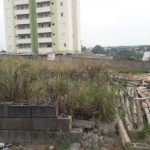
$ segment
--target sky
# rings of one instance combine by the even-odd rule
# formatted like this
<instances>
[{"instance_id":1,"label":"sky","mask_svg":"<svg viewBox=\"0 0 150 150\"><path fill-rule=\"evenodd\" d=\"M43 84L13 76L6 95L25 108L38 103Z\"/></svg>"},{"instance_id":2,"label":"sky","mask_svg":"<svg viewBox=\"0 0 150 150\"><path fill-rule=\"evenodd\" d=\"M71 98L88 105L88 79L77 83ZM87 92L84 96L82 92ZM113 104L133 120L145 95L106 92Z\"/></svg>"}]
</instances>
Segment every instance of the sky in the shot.
<instances>
[{"instance_id":1,"label":"sky","mask_svg":"<svg viewBox=\"0 0 150 150\"><path fill-rule=\"evenodd\" d=\"M81 22L81 37L82 43L84 46L91 47L96 45L107 46L131 45L150 45L150 0L80 0ZM0 28L0 50L2 46L4 49L5 47L5 32L3 6L3 0L0 0L0 21L1 19Z\"/></svg>"}]
</instances>

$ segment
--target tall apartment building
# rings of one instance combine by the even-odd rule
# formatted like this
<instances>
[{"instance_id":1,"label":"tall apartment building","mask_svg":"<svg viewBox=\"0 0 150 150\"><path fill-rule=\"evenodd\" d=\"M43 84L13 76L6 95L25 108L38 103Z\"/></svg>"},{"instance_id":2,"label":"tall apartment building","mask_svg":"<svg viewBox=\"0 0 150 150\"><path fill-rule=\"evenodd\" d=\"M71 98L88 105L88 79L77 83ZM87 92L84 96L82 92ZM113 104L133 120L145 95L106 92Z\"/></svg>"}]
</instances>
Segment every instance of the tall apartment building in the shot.
<instances>
[{"instance_id":1,"label":"tall apartment building","mask_svg":"<svg viewBox=\"0 0 150 150\"><path fill-rule=\"evenodd\" d=\"M53 52L57 54L79 53L81 52L80 33L80 19L79 0L4 0L4 4L6 36L6 44L7 52L14 53L35 53L44 54Z\"/></svg>"}]
</instances>

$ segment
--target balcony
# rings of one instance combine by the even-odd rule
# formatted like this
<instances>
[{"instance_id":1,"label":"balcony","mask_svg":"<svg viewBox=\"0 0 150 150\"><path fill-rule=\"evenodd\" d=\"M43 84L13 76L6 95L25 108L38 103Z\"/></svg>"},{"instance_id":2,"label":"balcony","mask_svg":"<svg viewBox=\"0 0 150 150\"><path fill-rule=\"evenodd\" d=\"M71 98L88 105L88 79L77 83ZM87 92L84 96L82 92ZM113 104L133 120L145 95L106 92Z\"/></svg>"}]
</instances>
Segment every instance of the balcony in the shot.
<instances>
[{"instance_id":1,"label":"balcony","mask_svg":"<svg viewBox=\"0 0 150 150\"><path fill-rule=\"evenodd\" d=\"M43 2L47 2L51 0L36 0L37 3Z\"/></svg>"},{"instance_id":2,"label":"balcony","mask_svg":"<svg viewBox=\"0 0 150 150\"><path fill-rule=\"evenodd\" d=\"M18 9L20 10L15 10L15 15L16 15L29 14L29 9Z\"/></svg>"},{"instance_id":3,"label":"balcony","mask_svg":"<svg viewBox=\"0 0 150 150\"><path fill-rule=\"evenodd\" d=\"M29 0L15 0L14 3L16 5L29 4Z\"/></svg>"},{"instance_id":4,"label":"balcony","mask_svg":"<svg viewBox=\"0 0 150 150\"><path fill-rule=\"evenodd\" d=\"M51 10L50 6L46 7L42 7L36 8L36 13L37 13L50 12Z\"/></svg>"},{"instance_id":5,"label":"balcony","mask_svg":"<svg viewBox=\"0 0 150 150\"><path fill-rule=\"evenodd\" d=\"M51 22L51 17L46 17L42 18L37 18L37 23L38 23Z\"/></svg>"},{"instance_id":6,"label":"balcony","mask_svg":"<svg viewBox=\"0 0 150 150\"><path fill-rule=\"evenodd\" d=\"M53 52L53 48L49 47L50 48L39 48L38 51L40 54L46 54L52 52Z\"/></svg>"},{"instance_id":7,"label":"balcony","mask_svg":"<svg viewBox=\"0 0 150 150\"><path fill-rule=\"evenodd\" d=\"M38 28L38 33L45 33L52 32L52 28Z\"/></svg>"},{"instance_id":8,"label":"balcony","mask_svg":"<svg viewBox=\"0 0 150 150\"><path fill-rule=\"evenodd\" d=\"M15 21L16 25L23 24L30 24L30 20L28 19L20 19L22 20L17 20Z\"/></svg>"},{"instance_id":9,"label":"balcony","mask_svg":"<svg viewBox=\"0 0 150 150\"><path fill-rule=\"evenodd\" d=\"M17 53L32 53L32 52L31 48L18 48L17 51Z\"/></svg>"},{"instance_id":10,"label":"balcony","mask_svg":"<svg viewBox=\"0 0 150 150\"><path fill-rule=\"evenodd\" d=\"M47 43L52 42L52 38L50 37L48 38L38 38L38 43Z\"/></svg>"},{"instance_id":11,"label":"balcony","mask_svg":"<svg viewBox=\"0 0 150 150\"><path fill-rule=\"evenodd\" d=\"M30 38L28 39L17 39L16 42L18 44L28 44L29 43L30 44L31 43L31 39Z\"/></svg>"},{"instance_id":12,"label":"balcony","mask_svg":"<svg viewBox=\"0 0 150 150\"><path fill-rule=\"evenodd\" d=\"M17 36L19 34L30 34L30 29L19 29L21 30L17 29L16 32Z\"/></svg>"}]
</instances>

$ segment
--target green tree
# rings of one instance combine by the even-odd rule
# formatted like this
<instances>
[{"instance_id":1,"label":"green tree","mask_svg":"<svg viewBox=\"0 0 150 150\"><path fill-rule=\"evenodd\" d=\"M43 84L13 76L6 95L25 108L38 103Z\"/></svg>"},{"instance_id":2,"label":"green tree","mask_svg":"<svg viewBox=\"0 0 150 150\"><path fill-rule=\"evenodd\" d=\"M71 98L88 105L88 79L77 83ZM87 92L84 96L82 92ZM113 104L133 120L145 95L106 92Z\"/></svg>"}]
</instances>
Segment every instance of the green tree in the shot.
<instances>
[{"instance_id":1,"label":"green tree","mask_svg":"<svg viewBox=\"0 0 150 150\"><path fill-rule=\"evenodd\" d=\"M82 46L81 49L83 51L87 50L88 49L84 46Z\"/></svg>"},{"instance_id":2,"label":"green tree","mask_svg":"<svg viewBox=\"0 0 150 150\"><path fill-rule=\"evenodd\" d=\"M117 52L118 51L117 48L111 48L110 51L113 52Z\"/></svg>"},{"instance_id":3,"label":"green tree","mask_svg":"<svg viewBox=\"0 0 150 150\"><path fill-rule=\"evenodd\" d=\"M150 51L150 46L148 46L146 51Z\"/></svg>"},{"instance_id":4,"label":"green tree","mask_svg":"<svg viewBox=\"0 0 150 150\"><path fill-rule=\"evenodd\" d=\"M103 48L99 45L97 45L92 49L92 53L97 54L104 54L105 52Z\"/></svg>"}]
</instances>

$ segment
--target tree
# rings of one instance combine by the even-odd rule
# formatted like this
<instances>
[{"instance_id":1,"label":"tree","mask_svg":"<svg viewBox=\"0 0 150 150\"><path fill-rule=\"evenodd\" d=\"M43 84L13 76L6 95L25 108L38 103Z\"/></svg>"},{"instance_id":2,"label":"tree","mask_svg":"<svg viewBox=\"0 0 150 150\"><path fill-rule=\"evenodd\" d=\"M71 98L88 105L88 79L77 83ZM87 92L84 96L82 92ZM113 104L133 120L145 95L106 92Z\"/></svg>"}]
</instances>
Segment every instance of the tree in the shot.
<instances>
[{"instance_id":1,"label":"tree","mask_svg":"<svg viewBox=\"0 0 150 150\"><path fill-rule=\"evenodd\" d=\"M139 49L140 51L144 50L144 46L140 46Z\"/></svg>"},{"instance_id":2,"label":"tree","mask_svg":"<svg viewBox=\"0 0 150 150\"><path fill-rule=\"evenodd\" d=\"M81 48L82 51L84 51L88 49L86 47L82 45Z\"/></svg>"},{"instance_id":3,"label":"tree","mask_svg":"<svg viewBox=\"0 0 150 150\"><path fill-rule=\"evenodd\" d=\"M100 54L105 53L105 52L101 46L100 45L96 45L92 50L92 53L96 54Z\"/></svg>"},{"instance_id":4,"label":"tree","mask_svg":"<svg viewBox=\"0 0 150 150\"><path fill-rule=\"evenodd\" d=\"M146 51L150 51L150 46L148 46Z\"/></svg>"},{"instance_id":5,"label":"tree","mask_svg":"<svg viewBox=\"0 0 150 150\"><path fill-rule=\"evenodd\" d=\"M117 52L118 51L117 48L111 48L110 51L113 52Z\"/></svg>"}]
</instances>

